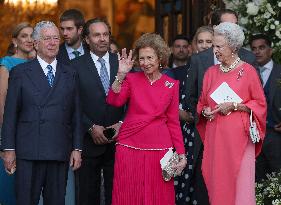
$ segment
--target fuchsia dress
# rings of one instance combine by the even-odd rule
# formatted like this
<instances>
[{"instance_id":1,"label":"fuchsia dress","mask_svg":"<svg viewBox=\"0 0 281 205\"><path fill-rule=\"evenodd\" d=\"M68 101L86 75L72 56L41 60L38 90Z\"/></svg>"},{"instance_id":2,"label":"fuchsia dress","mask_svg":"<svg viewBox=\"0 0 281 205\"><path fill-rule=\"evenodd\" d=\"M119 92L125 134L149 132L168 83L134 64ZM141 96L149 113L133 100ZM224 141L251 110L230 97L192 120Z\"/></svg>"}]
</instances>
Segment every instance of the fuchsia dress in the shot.
<instances>
[{"instance_id":1,"label":"fuchsia dress","mask_svg":"<svg viewBox=\"0 0 281 205\"><path fill-rule=\"evenodd\" d=\"M161 173L160 160L170 147L175 147L179 154L185 154L182 134L180 128L178 108L179 96L179 82L163 74L160 79L151 84L143 72L129 73L122 84L121 91L117 94L110 90L106 102L117 107L128 103L128 108L125 119L120 129L117 139L114 174L112 205L175 205L175 197L173 180L166 182L163 179Z\"/></svg>"},{"instance_id":2,"label":"fuchsia dress","mask_svg":"<svg viewBox=\"0 0 281 205\"><path fill-rule=\"evenodd\" d=\"M202 93L197 107L197 111L199 116L199 120L197 128L204 144L204 149L202 165L202 172L207 188L211 205L255 205L255 185L254 181L255 171L255 157L260 153L265 132L266 122L266 100L264 95L262 86L255 69L247 63L244 63L228 73L224 73L220 70L218 65L213 66L208 69L204 77ZM216 103L211 99L210 95L222 82L226 82L240 97L245 105L253 111L254 118L259 130L260 136L262 140L257 144L253 144L249 136L249 113L246 112L234 111L229 115L221 115L217 113L212 121L206 120L201 114L202 110L205 106L214 109Z\"/></svg>"}]
</instances>

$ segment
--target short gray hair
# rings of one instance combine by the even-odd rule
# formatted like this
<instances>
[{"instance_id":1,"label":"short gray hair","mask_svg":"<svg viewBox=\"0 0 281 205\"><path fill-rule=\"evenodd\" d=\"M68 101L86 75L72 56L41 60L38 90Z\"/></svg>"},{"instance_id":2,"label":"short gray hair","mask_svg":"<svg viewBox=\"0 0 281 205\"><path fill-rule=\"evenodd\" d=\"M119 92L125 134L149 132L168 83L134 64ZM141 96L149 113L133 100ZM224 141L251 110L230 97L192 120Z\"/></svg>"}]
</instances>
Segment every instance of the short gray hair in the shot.
<instances>
[{"instance_id":1,"label":"short gray hair","mask_svg":"<svg viewBox=\"0 0 281 205\"><path fill-rule=\"evenodd\" d=\"M42 22L38 22L35 26L32 34L32 38L35 40L39 40L41 37L41 30L47 28L55 27L57 28L55 24L53 22L49 21L40 21Z\"/></svg>"},{"instance_id":2,"label":"short gray hair","mask_svg":"<svg viewBox=\"0 0 281 205\"><path fill-rule=\"evenodd\" d=\"M238 52L238 50L242 47L245 37L244 33L242 29L239 25L232 23L228 22L225 22L221 23L217 26L214 27L214 35L222 35L226 40L228 44L234 51Z\"/></svg>"}]
</instances>

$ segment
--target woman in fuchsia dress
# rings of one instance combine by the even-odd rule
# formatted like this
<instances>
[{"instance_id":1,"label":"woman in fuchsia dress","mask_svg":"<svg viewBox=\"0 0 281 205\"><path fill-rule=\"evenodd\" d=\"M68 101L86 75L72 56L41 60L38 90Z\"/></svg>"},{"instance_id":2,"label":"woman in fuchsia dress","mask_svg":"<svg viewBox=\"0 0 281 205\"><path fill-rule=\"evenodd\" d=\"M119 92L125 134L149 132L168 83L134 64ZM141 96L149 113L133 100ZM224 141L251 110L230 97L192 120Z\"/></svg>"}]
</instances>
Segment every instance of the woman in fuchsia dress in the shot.
<instances>
[{"instance_id":1,"label":"woman in fuchsia dress","mask_svg":"<svg viewBox=\"0 0 281 205\"><path fill-rule=\"evenodd\" d=\"M160 159L165 155L169 148L175 148L180 157L180 161L176 166L177 174L181 173L186 164L186 160L182 134L180 128L178 108L179 98L179 82L161 74L161 67L166 65L168 61L169 50L165 42L159 35L153 34L145 34L136 41L136 47L133 55L143 72L128 73L133 64L131 51L128 57L124 48L122 51L122 56L120 57L118 74L107 97L107 102L112 105L116 106L120 106L128 103L127 113L116 140L116 148L112 205L175 205L175 197L173 179L167 182L163 180L160 163Z\"/></svg>"}]
</instances>

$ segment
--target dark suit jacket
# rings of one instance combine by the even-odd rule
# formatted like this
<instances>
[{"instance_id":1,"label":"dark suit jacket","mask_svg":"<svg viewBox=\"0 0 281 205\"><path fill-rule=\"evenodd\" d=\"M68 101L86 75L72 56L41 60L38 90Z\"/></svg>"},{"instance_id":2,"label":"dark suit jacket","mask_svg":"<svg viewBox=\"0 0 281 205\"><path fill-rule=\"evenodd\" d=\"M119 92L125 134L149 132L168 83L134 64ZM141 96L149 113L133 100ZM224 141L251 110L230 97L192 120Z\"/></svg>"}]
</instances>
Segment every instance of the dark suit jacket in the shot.
<instances>
[{"instance_id":1,"label":"dark suit jacket","mask_svg":"<svg viewBox=\"0 0 281 205\"><path fill-rule=\"evenodd\" d=\"M191 56L190 67L190 68L188 72L188 76L186 85L186 104L188 107L192 112L196 120L196 107L201 93L203 81L203 78L205 73L208 68L214 65L214 57L213 50L214 49L210 48L197 54ZM241 59L242 60L252 65L256 64L255 63L255 57L253 53L243 48L241 48L238 54ZM196 160L200 151L202 143L198 133L195 133L196 136L194 142L194 165L196 162Z\"/></svg>"},{"instance_id":2,"label":"dark suit jacket","mask_svg":"<svg viewBox=\"0 0 281 205\"><path fill-rule=\"evenodd\" d=\"M123 117L124 109L111 106L106 103L106 96L97 70L89 52L82 56L72 61L72 65L74 66L77 71L79 78L79 85L81 100L83 117L84 137L84 143L83 154L84 156L93 157L98 156L104 153L106 149L110 149L114 151L114 147L113 143L105 145L95 145L88 131L88 129L94 124L101 125L105 127L109 126L118 122ZM118 58L116 54L109 53L110 71L110 84L112 84L114 80L118 70Z\"/></svg>"},{"instance_id":3,"label":"dark suit jacket","mask_svg":"<svg viewBox=\"0 0 281 205\"><path fill-rule=\"evenodd\" d=\"M65 43L62 43L59 48L59 51L57 56L56 57L59 63L60 62L64 64L70 64L71 60L69 58L65 45ZM88 52L88 49L86 45L82 44L83 45L84 53Z\"/></svg>"},{"instance_id":4,"label":"dark suit jacket","mask_svg":"<svg viewBox=\"0 0 281 205\"><path fill-rule=\"evenodd\" d=\"M269 95L268 110L271 110L272 118L274 125L275 125L281 122L281 79L281 65L274 63L273 66L273 68L270 75L269 88Z\"/></svg>"},{"instance_id":5,"label":"dark suit jacket","mask_svg":"<svg viewBox=\"0 0 281 205\"><path fill-rule=\"evenodd\" d=\"M77 76L75 71L68 66L58 63L57 65L54 84L52 88L49 85L46 77L37 59L35 59L27 63L21 64L14 68L10 74L8 91L6 101L4 115L4 119L2 131L2 140L1 149L15 149L17 158L31 160L48 160L69 161L70 153L73 149L82 149L82 138L81 113L78 89L77 88Z\"/></svg>"}]
</instances>

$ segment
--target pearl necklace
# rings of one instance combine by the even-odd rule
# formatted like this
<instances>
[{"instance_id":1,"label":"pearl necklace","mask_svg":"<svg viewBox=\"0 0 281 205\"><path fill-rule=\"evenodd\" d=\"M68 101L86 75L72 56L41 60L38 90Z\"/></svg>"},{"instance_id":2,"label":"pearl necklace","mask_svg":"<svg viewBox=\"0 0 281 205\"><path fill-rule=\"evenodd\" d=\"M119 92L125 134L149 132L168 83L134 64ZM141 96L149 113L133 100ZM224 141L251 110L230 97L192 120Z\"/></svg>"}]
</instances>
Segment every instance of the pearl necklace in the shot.
<instances>
[{"instance_id":1,"label":"pearl necklace","mask_svg":"<svg viewBox=\"0 0 281 205\"><path fill-rule=\"evenodd\" d=\"M223 66L225 65L220 64L220 70L225 73L229 72L230 71L235 68L238 63L240 62L240 58L238 57L229 67Z\"/></svg>"}]
</instances>

